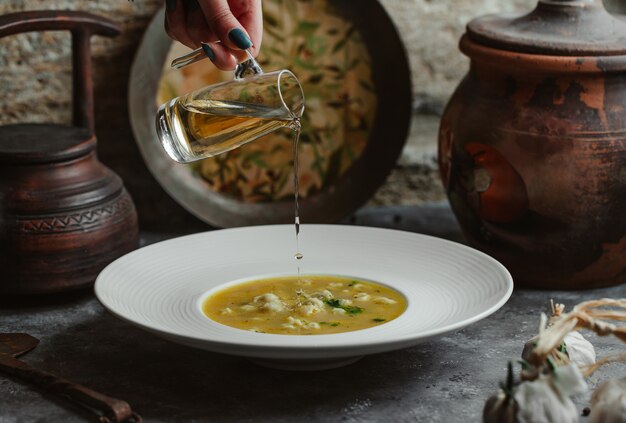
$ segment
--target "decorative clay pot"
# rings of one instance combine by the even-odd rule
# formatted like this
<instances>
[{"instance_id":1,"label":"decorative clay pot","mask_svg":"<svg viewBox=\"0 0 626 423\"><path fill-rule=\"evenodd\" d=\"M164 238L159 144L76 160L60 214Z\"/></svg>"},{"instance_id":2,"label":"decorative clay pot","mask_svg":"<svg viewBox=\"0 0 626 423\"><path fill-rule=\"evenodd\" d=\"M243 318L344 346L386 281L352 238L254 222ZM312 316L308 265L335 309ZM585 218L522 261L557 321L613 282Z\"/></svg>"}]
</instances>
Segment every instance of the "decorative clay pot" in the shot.
<instances>
[{"instance_id":1,"label":"decorative clay pot","mask_svg":"<svg viewBox=\"0 0 626 423\"><path fill-rule=\"evenodd\" d=\"M109 20L83 12L59 11L31 11L0 16L0 37L28 31L67 30L72 32L74 121L72 125L26 123L0 126L0 294L45 294L83 288L93 283L98 273L113 260L138 247L138 227L135 207L120 178L97 160L94 129L93 98L89 41L91 35L114 36L120 33L118 27Z\"/></svg>"},{"instance_id":2,"label":"decorative clay pot","mask_svg":"<svg viewBox=\"0 0 626 423\"><path fill-rule=\"evenodd\" d=\"M452 97L443 116L439 138L439 162L441 174L452 207L470 243L499 260L511 271L518 285L541 288L576 289L620 284L626 281L626 20L610 15L599 0L541 0L533 13L517 17L487 16L471 21L459 47L471 60L470 70Z\"/></svg>"}]
</instances>

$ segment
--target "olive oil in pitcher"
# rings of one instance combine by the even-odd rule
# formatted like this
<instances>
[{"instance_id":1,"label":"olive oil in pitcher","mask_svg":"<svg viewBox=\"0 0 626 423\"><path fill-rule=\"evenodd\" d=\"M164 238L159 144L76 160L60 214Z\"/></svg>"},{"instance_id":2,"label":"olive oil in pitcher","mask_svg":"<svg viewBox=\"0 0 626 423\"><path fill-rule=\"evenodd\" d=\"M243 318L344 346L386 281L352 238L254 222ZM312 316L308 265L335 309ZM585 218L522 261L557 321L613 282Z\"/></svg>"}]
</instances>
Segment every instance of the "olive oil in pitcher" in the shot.
<instances>
[{"instance_id":1,"label":"olive oil in pitcher","mask_svg":"<svg viewBox=\"0 0 626 423\"><path fill-rule=\"evenodd\" d=\"M304 95L297 79L290 71L284 70L254 76L210 86L172 100L162 105L157 112L157 134L165 150L172 159L181 163L187 163L224 153L263 136L278 129L286 127L299 128L299 123L304 107Z\"/></svg>"}]
</instances>

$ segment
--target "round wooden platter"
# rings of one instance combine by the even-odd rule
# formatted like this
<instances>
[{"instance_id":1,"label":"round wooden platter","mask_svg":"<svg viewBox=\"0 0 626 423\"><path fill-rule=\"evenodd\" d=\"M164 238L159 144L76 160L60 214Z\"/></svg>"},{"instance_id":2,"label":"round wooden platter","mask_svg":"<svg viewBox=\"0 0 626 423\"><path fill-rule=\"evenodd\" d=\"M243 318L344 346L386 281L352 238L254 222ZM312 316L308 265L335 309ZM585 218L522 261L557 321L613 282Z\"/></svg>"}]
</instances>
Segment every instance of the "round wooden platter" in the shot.
<instances>
[{"instance_id":1,"label":"round wooden platter","mask_svg":"<svg viewBox=\"0 0 626 423\"><path fill-rule=\"evenodd\" d=\"M334 223L364 204L384 182L400 155L409 130L411 114L411 88L409 67L404 47L388 15L376 0L362 0L357 7L351 1L305 0L290 2L268 1L264 3L265 34L259 61L266 71L289 68L301 79L306 98L305 114L299 151L300 203L301 219L308 223ZM168 38L163 29L163 9L148 27L134 61L129 84L129 102L130 118L136 140L149 170L171 197L197 217L216 227L230 227L293 222L294 213L290 133L276 132L225 155L185 166L171 161L162 149L156 135L154 117L159 103L209 84L231 79L233 73L217 71L207 59L177 72L168 68L171 58L186 49Z\"/></svg>"}]
</instances>

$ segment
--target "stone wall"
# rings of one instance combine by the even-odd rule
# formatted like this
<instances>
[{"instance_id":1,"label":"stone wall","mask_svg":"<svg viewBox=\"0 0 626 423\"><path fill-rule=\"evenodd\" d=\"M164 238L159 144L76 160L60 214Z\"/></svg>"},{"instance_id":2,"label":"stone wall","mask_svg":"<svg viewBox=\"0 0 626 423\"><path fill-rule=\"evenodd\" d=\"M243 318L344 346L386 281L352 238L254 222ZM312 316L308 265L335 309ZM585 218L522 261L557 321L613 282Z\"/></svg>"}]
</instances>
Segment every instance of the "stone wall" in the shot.
<instances>
[{"instance_id":1,"label":"stone wall","mask_svg":"<svg viewBox=\"0 0 626 423\"><path fill-rule=\"evenodd\" d=\"M0 39L0 84L3 94L0 100L0 124L25 121L32 122L69 122L71 117L71 38L69 32L25 33ZM118 23L124 32L114 40L95 36L92 43L92 55L94 62L94 82L97 90L103 86L116 87L104 96L98 96L96 103L100 119L108 119L112 114L105 110L108 102L126 96L125 84L128 77L129 67L143 31L162 2L158 0L139 0L132 2L124 0L89 1L55 0L1 0L0 5L0 14L32 10L53 9L86 11L106 17Z\"/></svg>"},{"instance_id":2,"label":"stone wall","mask_svg":"<svg viewBox=\"0 0 626 423\"><path fill-rule=\"evenodd\" d=\"M466 70L466 59L457 51L457 43L467 21L480 14L529 8L536 0L380 0L396 24L407 48L413 73L414 93L418 102L443 104ZM0 124L23 121L42 122L68 122L70 118L71 96L70 90L71 68L69 59L70 37L68 33L29 33L0 40L0 85L4 94L0 104ZM158 0L104 0L98 1L76 0L2 0L0 4L0 14L29 10L50 9L66 9L87 11L110 18L121 26L123 34L115 39L95 37L92 45L96 86L117 84L117 78L126 78L129 64L145 27L162 2ZM111 101L106 98L98 98L98 105ZM106 91L108 98L122 93ZM101 118L108 117L106 112Z\"/></svg>"},{"instance_id":3,"label":"stone wall","mask_svg":"<svg viewBox=\"0 0 626 423\"><path fill-rule=\"evenodd\" d=\"M387 183L373 199L372 204L404 203L409 204L444 198L435 175L434 159L438 114L467 68L467 60L458 52L457 43L467 21L481 14L529 9L537 0L380 0L396 24L406 46L412 69L416 116L411 136L398 167ZM138 206L143 227L159 224L166 215L170 224L190 219L188 215L168 198L143 166L129 126L127 104L127 84L131 62L144 29L162 2L158 0L74 0L1 0L0 14L36 9L65 9L89 11L112 19L120 25L123 31L122 35L114 39L95 37L92 43L97 131L101 160L121 175ZM71 73L69 33L48 32L26 34L0 39L0 124L19 122L48 122L69 123L71 114ZM609 0L606 5L624 9L623 0Z\"/></svg>"}]
</instances>

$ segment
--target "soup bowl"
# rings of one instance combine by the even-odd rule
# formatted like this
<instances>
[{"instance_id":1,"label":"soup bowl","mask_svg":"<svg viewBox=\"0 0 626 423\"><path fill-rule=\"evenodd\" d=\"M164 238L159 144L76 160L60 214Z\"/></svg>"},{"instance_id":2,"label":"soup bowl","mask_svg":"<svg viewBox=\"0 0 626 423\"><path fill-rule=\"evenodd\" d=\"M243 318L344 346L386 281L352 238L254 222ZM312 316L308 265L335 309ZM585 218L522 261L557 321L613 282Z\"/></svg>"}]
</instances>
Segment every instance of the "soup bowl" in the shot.
<instances>
[{"instance_id":1,"label":"soup bowl","mask_svg":"<svg viewBox=\"0 0 626 423\"><path fill-rule=\"evenodd\" d=\"M176 238L148 246L121 257L104 269L96 279L95 292L100 302L112 313L123 320L171 341L201 349L245 357L268 367L298 370L314 370L338 367L355 361L362 356L409 347L457 330L484 318L496 311L507 301L513 291L513 281L508 271L494 259L467 246L433 237L394 230L338 225L302 225L300 235L300 249L305 257L297 263L294 257L296 244L293 225L270 225L213 231ZM296 274L298 263L303 274L342 276L384 284L401 293L407 299L407 308L398 318L371 328L335 334L303 336L257 333L227 326L209 319L202 310L204 300L219 289L246 281Z\"/></svg>"}]
</instances>

